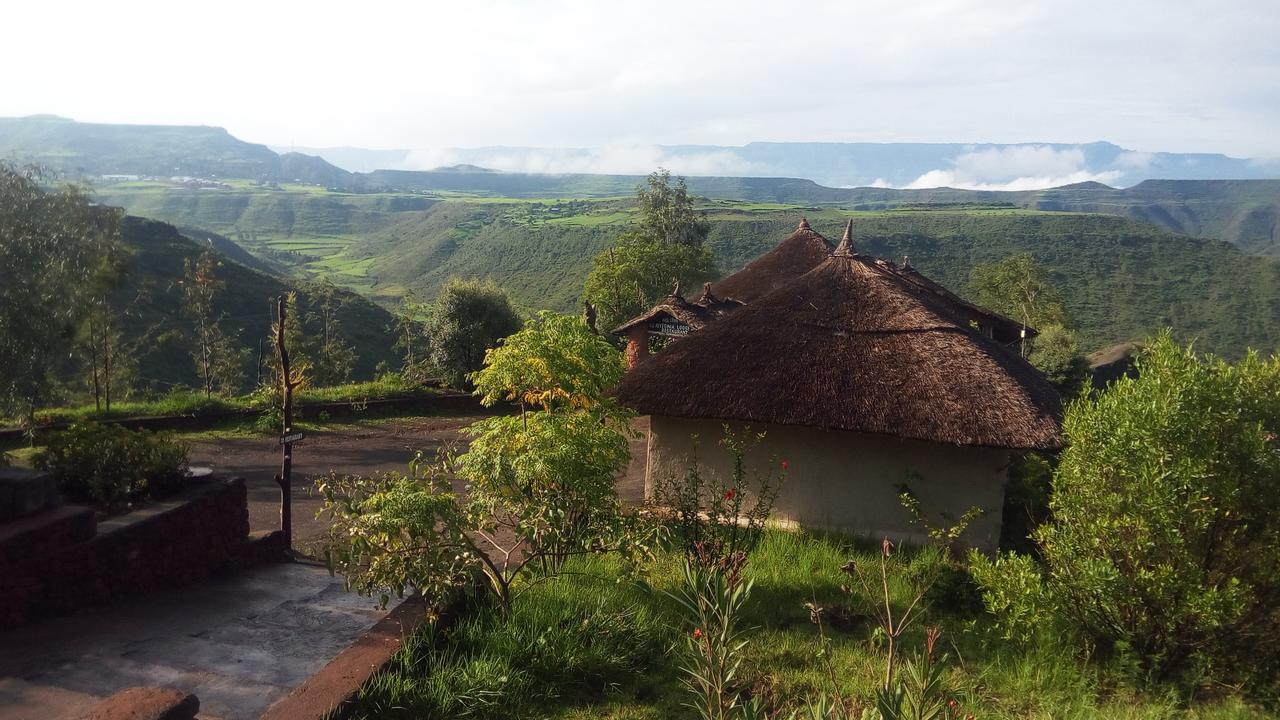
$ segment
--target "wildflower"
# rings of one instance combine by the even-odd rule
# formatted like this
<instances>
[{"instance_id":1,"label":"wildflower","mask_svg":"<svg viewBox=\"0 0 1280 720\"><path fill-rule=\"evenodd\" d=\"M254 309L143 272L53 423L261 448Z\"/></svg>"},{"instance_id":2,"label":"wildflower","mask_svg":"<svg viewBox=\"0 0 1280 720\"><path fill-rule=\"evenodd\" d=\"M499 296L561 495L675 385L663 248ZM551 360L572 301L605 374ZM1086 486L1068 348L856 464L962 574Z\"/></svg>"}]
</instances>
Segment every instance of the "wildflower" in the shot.
<instances>
[{"instance_id":1,"label":"wildflower","mask_svg":"<svg viewBox=\"0 0 1280 720\"><path fill-rule=\"evenodd\" d=\"M958 702L953 698L952 698L947 701L948 706L951 710L955 710L958 706Z\"/></svg>"},{"instance_id":2,"label":"wildflower","mask_svg":"<svg viewBox=\"0 0 1280 720\"><path fill-rule=\"evenodd\" d=\"M784 472L788 470L789 468L789 464L787 460L782 460L781 463L781 467Z\"/></svg>"},{"instance_id":3,"label":"wildflower","mask_svg":"<svg viewBox=\"0 0 1280 720\"><path fill-rule=\"evenodd\" d=\"M703 638L703 633L700 628L697 628L693 631L692 635L695 640Z\"/></svg>"},{"instance_id":4,"label":"wildflower","mask_svg":"<svg viewBox=\"0 0 1280 720\"><path fill-rule=\"evenodd\" d=\"M735 494L734 489L730 489L725 491L724 495L724 499L727 501L732 500Z\"/></svg>"}]
</instances>

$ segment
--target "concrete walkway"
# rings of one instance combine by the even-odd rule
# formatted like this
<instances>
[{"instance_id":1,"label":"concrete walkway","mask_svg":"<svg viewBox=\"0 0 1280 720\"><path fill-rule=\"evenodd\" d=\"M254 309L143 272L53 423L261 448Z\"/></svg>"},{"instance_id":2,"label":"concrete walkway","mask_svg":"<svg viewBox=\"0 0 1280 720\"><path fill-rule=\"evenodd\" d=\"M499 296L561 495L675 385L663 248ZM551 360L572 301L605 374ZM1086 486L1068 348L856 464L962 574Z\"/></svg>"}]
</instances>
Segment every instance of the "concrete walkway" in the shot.
<instances>
[{"instance_id":1,"label":"concrete walkway","mask_svg":"<svg viewBox=\"0 0 1280 720\"><path fill-rule=\"evenodd\" d=\"M277 564L103 609L0 632L0 720L77 720L98 700L129 686L170 686L198 695L203 719L256 720L270 704L288 693L386 615L369 599L345 592L339 579L331 578L325 568L310 564Z\"/></svg>"}]
</instances>

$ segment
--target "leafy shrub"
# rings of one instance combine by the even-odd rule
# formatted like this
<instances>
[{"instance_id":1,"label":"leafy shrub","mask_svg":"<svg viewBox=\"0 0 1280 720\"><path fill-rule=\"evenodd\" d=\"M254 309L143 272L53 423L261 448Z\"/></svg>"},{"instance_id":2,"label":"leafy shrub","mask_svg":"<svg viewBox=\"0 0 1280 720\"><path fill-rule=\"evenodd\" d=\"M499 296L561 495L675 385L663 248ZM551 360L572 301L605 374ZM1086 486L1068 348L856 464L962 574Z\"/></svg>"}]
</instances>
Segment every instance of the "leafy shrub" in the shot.
<instances>
[{"instance_id":1,"label":"leafy shrub","mask_svg":"<svg viewBox=\"0 0 1280 720\"><path fill-rule=\"evenodd\" d=\"M1032 535L1044 557L1044 572L1028 557L1004 557L993 562L973 556L974 571L991 609L1003 618L1009 631L1024 633L1046 618L1056 618L1092 641L1099 650L1129 655L1149 679L1197 682L1206 679L1273 682L1280 650L1280 499L1275 486L1280 473L1280 355L1265 361L1253 353L1234 366L1178 346L1165 333L1137 359L1138 378L1121 378L1101 395L1072 404L1063 426L1070 442L1054 478L1050 520Z\"/></svg>"},{"instance_id":2,"label":"leafy shrub","mask_svg":"<svg viewBox=\"0 0 1280 720\"><path fill-rule=\"evenodd\" d=\"M87 422L75 424L55 437L44 451L34 457L36 468L53 471L66 497L77 502L86 502L110 511L118 510L127 502L147 497L160 497L177 489L183 483L188 465L187 446L168 435L129 430L118 425Z\"/></svg>"}]
</instances>

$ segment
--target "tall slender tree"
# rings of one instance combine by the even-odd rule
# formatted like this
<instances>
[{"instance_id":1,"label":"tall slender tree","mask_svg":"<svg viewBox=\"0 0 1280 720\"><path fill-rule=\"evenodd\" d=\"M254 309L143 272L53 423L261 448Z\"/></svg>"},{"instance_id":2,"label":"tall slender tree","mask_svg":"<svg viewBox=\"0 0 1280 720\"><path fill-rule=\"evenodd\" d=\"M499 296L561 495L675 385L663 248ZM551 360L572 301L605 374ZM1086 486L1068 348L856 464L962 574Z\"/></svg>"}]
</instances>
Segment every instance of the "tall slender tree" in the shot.
<instances>
[{"instance_id":1,"label":"tall slender tree","mask_svg":"<svg viewBox=\"0 0 1280 720\"><path fill-rule=\"evenodd\" d=\"M184 311L194 325L191 353L203 392L210 398L215 391L225 394L235 392L242 383L245 365L248 361L249 350L236 347L235 339L222 328L223 315L216 311L215 299L225 284L217 275L217 268L221 263L212 248L205 248L197 258L186 260L183 282Z\"/></svg>"},{"instance_id":2,"label":"tall slender tree","mask_svg":"<svg viewBox=\"0 0 1280 720\"><path fill-rule=\"evenodd\" d=\"M82 188L70 185L48 192L41 187L46 178L39 170L0 162L0 379L0 411L19 414L31 424L37 407L48 401L56 385L54 371L72 351L78 329L85 318L92 277L100 257L119 241L122 214L118 209L95 206Z\"/></svg>"}]
</instances>

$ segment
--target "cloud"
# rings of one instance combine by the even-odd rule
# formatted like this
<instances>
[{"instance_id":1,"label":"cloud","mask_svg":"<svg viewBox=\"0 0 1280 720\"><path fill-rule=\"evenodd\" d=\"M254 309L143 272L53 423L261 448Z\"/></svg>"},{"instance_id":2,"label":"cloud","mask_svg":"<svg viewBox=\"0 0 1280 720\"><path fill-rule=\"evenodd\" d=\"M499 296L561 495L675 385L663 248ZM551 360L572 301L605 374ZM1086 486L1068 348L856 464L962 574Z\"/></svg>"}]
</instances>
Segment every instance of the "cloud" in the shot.
<instances>
[{"instance_id":1,"label":"cloud","mask_svg":"<svg viewBox=\"0 0 1280 720\"><path fill-rule=\"evenodd\" d=\"M676 151L653 145L610 145L605 147L586 149L515 148L496 148L425 150L412 151L403 164L403 169L424 170L442 166L466 163L508 172L556 174L590 173L597 174L647 174L661 166L678 175L693 176L748 176L760 174L763 168L744 160L731 150Z\"/></svg>"},{"instance_id":2,"label":"cloud","mask_svg":"<svg viewBox=\"0 0 1280 720\"><path fill-rule=\"evenodd\" d=\"M1119 170L1092 171L1087 168L1083 151L1078 148L1060 149L1044 145L1020 145L1016 146L970 151L957 156L952 162L951 168L929 170L904 187L911 189L946 187L976 190L997 190L1008 191L1041 189L1074 183L1090 181L1112 184L1124 174Z\"/></svg>"}]
</instances>

